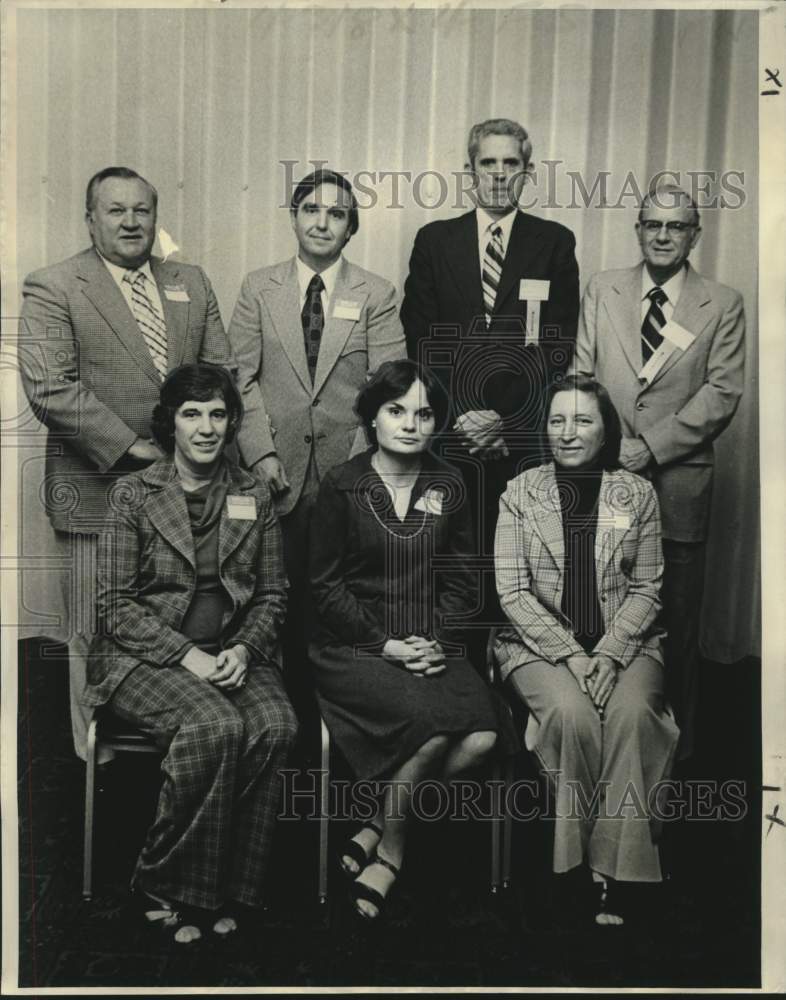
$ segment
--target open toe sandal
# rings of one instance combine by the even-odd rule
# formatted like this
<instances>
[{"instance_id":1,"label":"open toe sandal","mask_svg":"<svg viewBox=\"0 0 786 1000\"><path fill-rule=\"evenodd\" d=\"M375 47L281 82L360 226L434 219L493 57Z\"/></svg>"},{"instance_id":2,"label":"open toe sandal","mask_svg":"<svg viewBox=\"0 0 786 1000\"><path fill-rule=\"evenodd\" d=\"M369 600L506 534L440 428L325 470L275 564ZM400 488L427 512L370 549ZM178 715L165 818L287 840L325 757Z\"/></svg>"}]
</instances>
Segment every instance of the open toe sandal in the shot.
<instances>
[{"instance_id":1,"label":"open toe sandal","mask_svg":"<svg viewBox=\"0 0 786 1000\"><path fill-rule=\"evenodd\" d=\"M362 846L355 840L350 838L343 847L339 860L340 868L345 877L352 880L356 879L369 863L374 859L375 851L367 855ZM381 839L383 832L379 826L372 822L366 822L353 834L353 838L364 829L371 829ZM346 855L357 864L358 869L354 871L345 865L343 859Z\"/></svg>"},{"instance_id":2,"label":"open toe sandal","mask_svg":"<svg viewBox=\"0 0 786 1000\"><path fill-rule=\"evenodd\" d=\"M382 895L379 891L355 880L351 887L353 897L355 901L355 912L363 919L370 922L376 921L382 916L387 901L394 887L395 883L391 885L386 895ZM376 854L369 862L369 866L373 864L378 864L388 869L397 878L400 871L399 867ZM377 916L371 916L356 905L359 900L364 900L373 904L377 910Z\"/></svg>"}]
</instances>

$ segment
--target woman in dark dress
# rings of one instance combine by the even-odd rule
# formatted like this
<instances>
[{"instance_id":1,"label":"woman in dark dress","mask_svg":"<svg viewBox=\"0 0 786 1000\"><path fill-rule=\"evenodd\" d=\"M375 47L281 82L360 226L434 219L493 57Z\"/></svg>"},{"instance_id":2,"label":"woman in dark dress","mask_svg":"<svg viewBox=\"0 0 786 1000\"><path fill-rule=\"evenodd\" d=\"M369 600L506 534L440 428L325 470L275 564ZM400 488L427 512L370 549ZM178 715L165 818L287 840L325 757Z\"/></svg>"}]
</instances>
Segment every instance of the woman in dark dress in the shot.
<instances>
[{"instance_id":1,"label":"woman in dark dress","mask_svg":"<svg viewBox=\"0 0 786 1000\"><path fill-rule=\"evenodd\" d=\"M359 779L389 779L373 822L364 826L345 847L341 866L352 879L357 911L371 920L378 916L402 863L413 785L426 776L450 780L481 762L495 746L501 726L492 694L464 655L465 639L461 623L473 610L473 579L465 564L471 548L471 523L460 474L427 450L437 425L438 387L432 375L413 362L404 360L384 363L360 393L356 406L375 447L330 471L323 482L314 511L311 576L317 615L310 648L321 710L332 735Z\"/></svg>"}]
</instances>

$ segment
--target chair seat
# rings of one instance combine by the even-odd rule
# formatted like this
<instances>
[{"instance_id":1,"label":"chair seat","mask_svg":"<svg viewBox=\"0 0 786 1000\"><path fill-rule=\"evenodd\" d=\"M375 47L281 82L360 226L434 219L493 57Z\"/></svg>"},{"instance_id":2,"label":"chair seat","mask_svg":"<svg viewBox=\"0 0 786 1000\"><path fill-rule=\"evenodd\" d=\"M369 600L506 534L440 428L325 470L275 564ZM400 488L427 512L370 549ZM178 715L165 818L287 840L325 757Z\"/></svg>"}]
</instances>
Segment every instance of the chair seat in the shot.
<instances>
[{"instance_id":1,"label":"chair seat","mask_svg":"<svg viewBox=\"0 0 786 1000\"><path fill-rule=\"evenodd\" d=\"M97 743L117 749L118 745L128 747L150 748L151 752L157 749L153 737L135 726L131 723L117 716L109 710L105 709L95 714L96 724L96 739Z\"/></svg>"}]
</instances>

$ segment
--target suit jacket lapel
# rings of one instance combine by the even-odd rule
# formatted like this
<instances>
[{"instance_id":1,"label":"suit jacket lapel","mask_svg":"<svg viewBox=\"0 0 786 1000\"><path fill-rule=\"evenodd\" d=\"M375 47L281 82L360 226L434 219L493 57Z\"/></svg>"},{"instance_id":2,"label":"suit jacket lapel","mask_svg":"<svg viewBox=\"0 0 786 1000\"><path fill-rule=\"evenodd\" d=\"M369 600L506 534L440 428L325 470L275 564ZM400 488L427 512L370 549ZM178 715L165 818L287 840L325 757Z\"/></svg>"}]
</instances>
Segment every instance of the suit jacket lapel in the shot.
<instances>
[{"instance_id":1,"label":"suit jacket lapel","mask_svg":"<svg viewBox=\"0 0 786 1000\"><path fill-rule=\"evenodd\" d=\"M537 233L533 233L525 215L518 210L512 226L501 275L494 312L503 311L503 306L510 294L515 288L515 301L518 302L517 284L526 273L539 251L541 238Z\"/></svg>"},{"instance_id":2,"label":"suit jacket lapel","mask_svg":"<svg viewBox=\"0 0 786 1000\"><path fill-rule=\"evenodd\" d=\"M596 578L599 592L603 581L604 575L610 564L613 556L626 533L633 526L634 512L631 489L620 481L620 476L611 471L603 471L599 497L595 549Z\"/></svg>"},{"instance_id":3,"label":"suit jacket lapel","mask_svg":"<svg viewBox=\"0 0 786 1000\"><path fill-rule=\"evenodd\" d=\"M173 468L172 477L168 484L160 491L152 494L146 504L145 510L151 522L164 539L184 557L192 567L196 568L195 552L191 524L183 490Z\"/></svg>"},{"instance_id":4,"label":"suit jacket lapel","mask_svg":"<svg viewBox=\"0 0 786 1000\"><path fill-rule=\"evenodd\" d=\"M336 278L332 297L328 305L328 310L322 335L316 369L313 389L315 396L325 383L348 339L356 320L336 318L334 314L335 304L341 299L346 299L362 310L368 295L365 280L357 269L343 259Z\"/></svg>"},{"instance_id":5,"label":"suit jacket lapel","mask_svg":"<svg viewBox=\"0 0 786 1000\"><path fill-rule=\"evenodd\" d=\"M688 266L686 277L680 296L673 313L672 320L693 334L696 339L710 318L709 313L705 308L711 301L711 294L707 286L695 270ZM667 358L658 372L654 377L651 384L656 382L678 362L683 355L692 348L695 339L684 352L676 347Z\"/></svg>"},{"instance_id":6,"label":"suit jacket lapel","mask_svg":"<svg viewBox=\"0 0 786 1000\"><path fill-rule=\"evenodd\" d=\"M132 313L122 293L96 251L93 250L84 256L77 276L84 282L84 293L98 311L129 353L133 356L139 367L158 387L162 382L146 344Z\"/></svg>"},{"instance_id":7,"label":"suit jacket lapel","mask_svg":"<svg viewBox=\"0 0 786 1000\"><path fill-rule=\"evenodd\" d=\"M565 555L562 516L553 464L537 471L537 477L533 477L528 487L533 506L531 521L535 530L554 561L559 575L560 589L562 585Z\"/></svg>"},{"instance_id":8,"label":"suit jacket lapel","mask_svg":"<svg viewBox=\"0 0 786 1000\"><path fill-rule=\"evenodd\" d=\"M218 558L219 570L224 566L227 560L237 548L256 522L256 517L252 519L229 518L226 501L220 515ZM226 496L246 495L253 490L255 483L249 475L241 473L242 479L231 477ZM259 512L255 505L255 512L258 517Z\"/></svg>"},{"instance_id":9,"label":"suit jacket lapel","mask_svg":"<svg viewBox=\"0 0 786 1000\"><path fill-rule=\"evenodd\" d=\"M477 216L474 210L456 219L451 234L452 239L445 246L445 252L450 264L450 270L459 293L466 303L472 317L481 319L485 313L483 300L477 230Z\"/></svg>"},{"instance_id":10,"label":"suit jacket lapel","mask_svg":"<svg viewBox=\"0 0 786 1000\"><path fill-rule=\"evenodd\" d=\"M277 334L294 370L307 392L311 395L312 387L306 359L301 316L300 297L295 261L293 257L279 274L271 274L263 295L271 316Z\"/></svg>"},{"instance_id":11,"label":"suit jacket lapel","mask_svg":"<svg viewBox=\"0 0 786 1000\"><path fill-rule=\"evenodd\" d=\"M623 273L612 287L616 295L604 297L604 305L613 329L619 341L625 356L636 375L641 369L643 364L641 346L641 264Z\"/></svg>"},{"instance_id":12,"label":"suit jacket lapel","mask_svg":"<svg viewBox=\"0 0 786 1000\"><path fill-rule=\"evenodd\" d=\"M167 351L169 370L174 369L182 363L186 347L190 301L173 301L168 298L165 290L167 285L182 285L177 264L168 264L156 258L151 258L151 269L157 284L167 330Z\"/></svg>"}]
</instances>

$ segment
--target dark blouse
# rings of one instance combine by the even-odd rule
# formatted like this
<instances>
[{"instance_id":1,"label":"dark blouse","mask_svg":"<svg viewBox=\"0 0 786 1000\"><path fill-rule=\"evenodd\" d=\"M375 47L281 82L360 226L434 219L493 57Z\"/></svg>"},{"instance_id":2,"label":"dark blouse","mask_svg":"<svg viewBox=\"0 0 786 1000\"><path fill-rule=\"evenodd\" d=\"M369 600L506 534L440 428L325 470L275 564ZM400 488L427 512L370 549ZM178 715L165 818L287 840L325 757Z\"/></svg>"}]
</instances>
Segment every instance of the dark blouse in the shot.
<instances>
[{"instance_id":1,"label":"dark blouse","mask_svg":"<svg viewBox=\"0 0 786 1000\"><path fill-rule=\"evenodd\" d=\"M598 501L602 477L602 469L568 470L556 466L555 471L562 514L563 538L565 555L563 592L561 610L569 623L575 638L585 651L590 652L602 637L604 629L598 594L595 560L595 546L598 512Z\"/></svg>"},{"instance_id":2,"label":"dark blouse","mask_svg":"<svg viewBox=\"0 0 786 1000\"><path fill-rule=\"evenodd\" d=\"M214 654L220 650L220 636L224 612L231 609L231 599L219 579L218 552L218 539L221 510L226 493L226 484L214 481L197 490L185 493L185 497L194 541L197 577L195 592L180 630L201 649Z\"/></svg>"}]
</instances>

